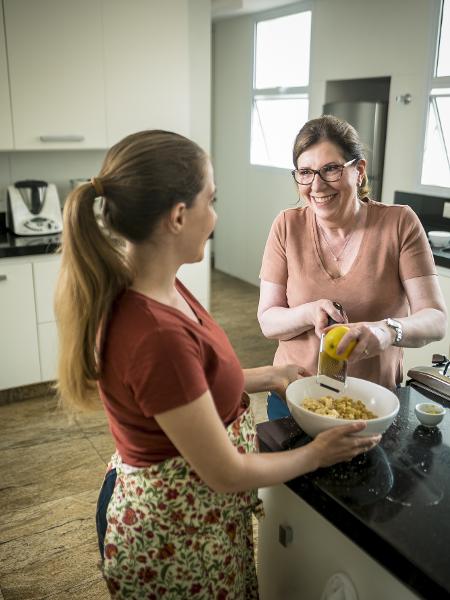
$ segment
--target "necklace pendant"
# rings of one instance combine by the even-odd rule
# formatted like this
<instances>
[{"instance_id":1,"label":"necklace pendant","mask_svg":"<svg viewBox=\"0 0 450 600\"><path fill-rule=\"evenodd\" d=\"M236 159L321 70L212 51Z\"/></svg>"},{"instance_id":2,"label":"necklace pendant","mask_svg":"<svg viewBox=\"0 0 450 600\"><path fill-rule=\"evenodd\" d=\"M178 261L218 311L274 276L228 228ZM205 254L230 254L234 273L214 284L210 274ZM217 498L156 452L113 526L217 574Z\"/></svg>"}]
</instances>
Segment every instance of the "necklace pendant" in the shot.
<instances>
[{"instance_id":1,"label":"necklace pendant","mask_svg":"<svg viewBox=\"0 0 450 600\"><path fill-rule=\"evenodd\" d=\"M338 262L339 260L339 258L338 257L334 257L335 262Z\"/></svg>"}]
</instances>

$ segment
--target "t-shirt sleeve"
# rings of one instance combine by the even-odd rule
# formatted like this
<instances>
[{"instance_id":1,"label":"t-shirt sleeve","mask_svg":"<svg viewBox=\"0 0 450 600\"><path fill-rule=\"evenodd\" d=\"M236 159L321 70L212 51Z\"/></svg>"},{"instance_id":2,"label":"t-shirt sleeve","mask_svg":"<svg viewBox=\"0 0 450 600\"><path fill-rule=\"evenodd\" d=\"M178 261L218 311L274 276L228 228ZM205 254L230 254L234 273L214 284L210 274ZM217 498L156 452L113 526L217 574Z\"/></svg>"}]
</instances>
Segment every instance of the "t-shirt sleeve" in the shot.
<instances>
[{"instance_id":1,"label":"t-shirt sleeve","mask_svg":"<svg viewBox=\"0 0 450 600\"><path fill-rule=\"evenodd\" d=\"M127 384L130 388L137 403L145 416L150 417L193 401L206 392L209 388L201 358L201 349L196 338L187 331L181 328L170 330L163 330L159 329L143 336L134 350L127 373Z\"/></svg>"},{"instance_id":2,"label":"t-shirt sleeve","mask_svg":"<svg viewBox=\"0 0 450 600\"><path fill-rule=\"evenodd\" d=\"M282 285L287 285L288 273L286 250L286 230L285 213L280 213L273 223L266 243L262 261L262 265L260 273L260 279Z\"/></svg>"},{"instance_id":3,"label":"t-shirt sleeve","mask_svg":"<svg viewBox=\"0 0 450 600\"><path fill-rule=\"evenodd\" d=\"M399 222L400 250L400 263L399 267L400 277L402 281L417 277L434 275L437 273L433 256L425 231L416 213L410 207L406 206L402 208L402 213Z\"/></svg>"}]
</instances>

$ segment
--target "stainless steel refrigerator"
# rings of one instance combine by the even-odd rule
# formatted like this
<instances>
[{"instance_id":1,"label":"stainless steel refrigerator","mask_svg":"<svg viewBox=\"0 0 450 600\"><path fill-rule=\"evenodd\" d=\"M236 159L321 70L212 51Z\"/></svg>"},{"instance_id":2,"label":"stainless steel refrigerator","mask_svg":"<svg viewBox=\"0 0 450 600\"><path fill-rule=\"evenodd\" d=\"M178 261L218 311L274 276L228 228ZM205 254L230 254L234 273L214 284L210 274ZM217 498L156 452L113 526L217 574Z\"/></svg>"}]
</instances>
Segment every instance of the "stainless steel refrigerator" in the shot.
<instances>
[{"instance_id":1,"label":"stainless steel refrigerator","mask_svg":"<svg viewBox=\"0 0 450 600\"><path fill-rule=\"evenodd\" d=\"M381 201L381 197L387 118L388 106L386 102L350 102L333 102L325 104L323 108L323 114L330 114L346 120L357 130L366 150L366 156L368 163L366 168L371 190L370 197L374 200Z\"/></svg>"}]
</instances>

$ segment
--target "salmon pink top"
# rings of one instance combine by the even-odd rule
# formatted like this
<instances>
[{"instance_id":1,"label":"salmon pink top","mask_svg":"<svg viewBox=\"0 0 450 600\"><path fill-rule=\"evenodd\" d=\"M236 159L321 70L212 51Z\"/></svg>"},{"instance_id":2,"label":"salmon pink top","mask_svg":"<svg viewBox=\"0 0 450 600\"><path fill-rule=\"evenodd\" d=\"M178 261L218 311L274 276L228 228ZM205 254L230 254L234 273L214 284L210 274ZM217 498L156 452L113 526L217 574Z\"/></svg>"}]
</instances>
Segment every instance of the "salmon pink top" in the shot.
<instances>
[{"instance_id":1,"label":"salmon pink top","mask_svg":"<svg viewBox=\"0 0 450 600\"><path fill-rule=\"evenodd\" d=\"M407 316L409 307L403 284L406 280L417 277L436 275L434 260L425 232L416 214L407 206L382 204L365 198L368 210L365 232L356 257L348 273L335 279L327 271L322 262L313 211L308 207L288 209L279 214L272 226L265 248L260 275L262 280L285 286L287 306L293 307L321 299L328 299L339 302L344 308L351 323L363 321L378 321L388 317L399 318ZM392 346L377 356L348 365L348 375L369 380L392 389L402 381L402 348ZM280 341L273 364L295 363L304 366L311 375L317 372L319 341L313 328L288 341Z\"/></svg>"},{"instance_id":2,"label":"salmon pink top","mask_svg":"<svg viewBox=\"0 0 450 600\"><path fill-rule=\"evenodd\" d=\"M99 390L109 421L110 428L123 462L136 467L144 467L178 455L178 451L156 422L154 416L193 401L209 389L220 417L225 426L242 414L241 399L244 388L244 376L237 357L225 333L186 288L177 279L176 286L198 318L198 323L180 311L132 290L125 291L115 302L103 345Z\"/></svg>"}]
</instances>

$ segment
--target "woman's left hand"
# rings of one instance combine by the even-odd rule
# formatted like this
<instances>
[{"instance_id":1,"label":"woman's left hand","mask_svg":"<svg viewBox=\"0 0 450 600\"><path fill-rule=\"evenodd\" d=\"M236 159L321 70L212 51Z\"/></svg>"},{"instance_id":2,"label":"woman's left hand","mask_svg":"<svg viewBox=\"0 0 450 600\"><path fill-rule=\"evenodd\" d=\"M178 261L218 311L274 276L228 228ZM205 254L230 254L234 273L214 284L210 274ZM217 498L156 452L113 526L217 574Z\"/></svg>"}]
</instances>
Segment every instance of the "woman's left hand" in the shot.
<instances>
[{"instance_id":1,"label":"woman's left hand","mask_svg":"<svg viewBox=\"0 0 450 600\"><path fill-rule=\"evenodd\" d=\"M378 355L392 345L392 337L390 331L382 320L381 322L370 322L348 323L346 325L350 330L342 337L335 351L339 354L343 352L352 340L356 340L357 344L348 358L348 362L352 363ZM324 329L325 333L333 327Z\"/></svg>"},{"instance_id":2,"label":"woman's left hand","mask_svg":"<svg viewBox=\"0 0 450 600\"><path fill-rule=\"evenodd\" d=\"M288 364L286 365L273 367L273 382L269 390L272 391L282 398L286 400L286 389L289 384L298 379L309 375L304 368L294 364Z\"/></svg>"}]
</instances>

